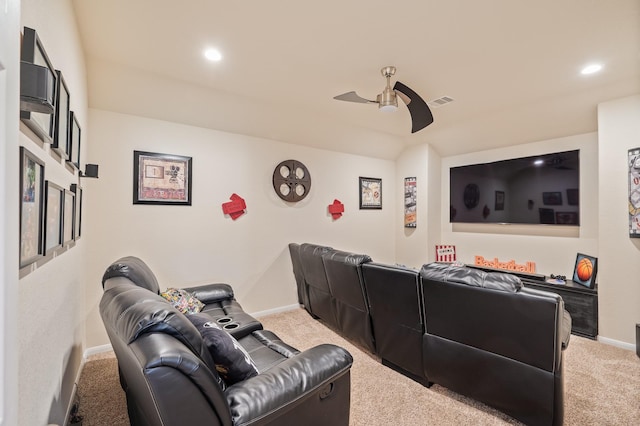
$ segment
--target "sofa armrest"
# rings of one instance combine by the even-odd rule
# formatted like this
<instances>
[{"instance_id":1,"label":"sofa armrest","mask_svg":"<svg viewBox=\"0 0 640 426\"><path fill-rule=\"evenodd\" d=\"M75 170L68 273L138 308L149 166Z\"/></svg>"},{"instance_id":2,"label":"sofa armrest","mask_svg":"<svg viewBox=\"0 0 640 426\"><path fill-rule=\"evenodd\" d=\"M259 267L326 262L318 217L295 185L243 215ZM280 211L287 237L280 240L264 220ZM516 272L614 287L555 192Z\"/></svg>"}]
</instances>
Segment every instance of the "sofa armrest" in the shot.
<instances>
[{"instance_id":1,"label":"sofa armrest","mask_svg":"<svg viewBox=\"0 0 640 426\"><path fill-rule=\"evenodd\" d=\"M209 304L223 300L234 299L234 293L232 288L230 285L221 283L213 283L195 287L184 288L183 290L187 291L203 303L205 304Z\"/></svg>"},{"instance_id":2,"label":"sofa armrest","mask_svg":"<svg viewBox=\"0 0 640 426\"><path fill-rule=\"evenodd\" d=\"M349 352L342 348L331 344L321 344L284 361L261 374L231 386L225 392L234 424L245 424L254 419L265 417L294 402L303 398L308 394L319 392L322 386L339 378L351 368L353 359Z\"/></svg>"},{"instance_id":3,"label":"sofa armrest","mask_svg":"<svg viewBox=\"0 0 640 426\"><path fill-rule=\"evenodd\" d=\"M568 346L570 338L572 326L572 319L569 313L565 310L563 310L563 316L561 320L561 331L562 345L562 349L566 349Z\"/></svg>"}]
</instances>

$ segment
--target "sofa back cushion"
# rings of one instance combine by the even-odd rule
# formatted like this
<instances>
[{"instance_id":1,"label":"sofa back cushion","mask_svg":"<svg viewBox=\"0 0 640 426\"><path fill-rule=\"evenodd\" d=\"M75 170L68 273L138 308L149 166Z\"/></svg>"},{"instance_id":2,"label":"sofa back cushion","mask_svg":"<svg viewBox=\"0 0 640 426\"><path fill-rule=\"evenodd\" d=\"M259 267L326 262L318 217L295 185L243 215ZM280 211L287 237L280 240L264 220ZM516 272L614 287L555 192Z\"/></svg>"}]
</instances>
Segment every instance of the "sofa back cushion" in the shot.
<instances>
[{"instance_id":1,"label":"sofa back cushion","mask_svg":"<svg viewBox=\"0 0 640 426\"><path fill-rule=\"evenodd\" d=\"M146 289L156 294L160 294L160 290L158 282L155 276L149 267L139 258L132 256L126 256L114 262L108 267L103 275L102 280L103 289L107 280L114 277L125 277L138 286Z\"/></svg>"},{"instance_id":2,"label":"sofa back cushion","mask_svg":"<svg viewBox=\"0 0 640 426\"><path fill-rule=\"evenodd\" d=\"M362 282L361 271L361 265L365 263L371 262L371 257L363 254L358 254L335 250L323 254L322 259L325 269L327 280L332 296L337 300L341 302L364 311L368 311L368 307L366 302L364 286Z\"/></svg>"},{"instance_id":3,"label":"sofa back cushion","mask_svg":"<svg viewBox=\"0 0 640 426\"><path fill-rule=\"evenodd\" d=\"M421 274L422 277L438 281L449 282L490 289L509 292L518 292L522 287L522 281L516 276L511 274L498 272L487 272L477 269L464 266L458 266L453 264L437 263L431 263L422 267Z\"/></svg>"},{"instance_id":4,"label":"sofa back cushion","mask_svg":"<svg viewBox=\"0 0 640 426\"><path fill-rule=\"evenodd\" d=\"M505 357L552 372L558 367L561 349L560 326L564 309L562 299L556 293L520 291L519 279L509 274L491 274L471 268L437 264L423 265L420 273L422 285L427 335L436 336L474 348Z\"/></svg>"},{"instance_id":5,"label":"sofa back cushion","mask_svg":"<svg viewBox=\"0 0 640 426\"><path fill-rule=\"evenodd\" d=\"M306 306L308 303L305 286L304 280L304 276L302 268L300 257L300 244L294 243L290 243L288 246L291 259L292 263L293 272L297 287L298 303Z\"/></svg>"},{"instance_id":6,"label":"sofa back cushion","mask_svg":"<svg viewBox=\"0 0 640 426\"><path fill-rule=\"evenodd\" d=\"M160 296L152 293L146 289L135 286L129 282L129 286L123 283L111 287L104 293L100 303L100 311L104 322L125 344L130 344L146 334L157 333L163 333L171 336L178 340L209 367L216 376L215 364L196 327L181 313ZM224 381L217 377L220 386L224 389ZM118 277L111 280L129 281L123 277Z\"/></svg>"}]
</instances>

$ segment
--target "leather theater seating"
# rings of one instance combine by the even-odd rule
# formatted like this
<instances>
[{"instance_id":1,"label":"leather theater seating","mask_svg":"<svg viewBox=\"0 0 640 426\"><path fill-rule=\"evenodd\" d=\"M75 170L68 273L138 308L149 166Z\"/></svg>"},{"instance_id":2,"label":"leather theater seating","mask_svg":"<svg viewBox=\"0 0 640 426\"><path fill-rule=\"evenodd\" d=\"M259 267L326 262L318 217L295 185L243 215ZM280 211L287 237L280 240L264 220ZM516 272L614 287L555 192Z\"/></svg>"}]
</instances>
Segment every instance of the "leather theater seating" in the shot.
<instances>
[{"instance_id":1,"label":"leather theater seating","mask_svg":"<svg viewBox=\"0 0 640 426\"><path fill-rule=\"evenodd\" d=\"M525 288L517 276L499 272L491 273L468 267L434 263L423 266L421 270L373 262L368 255L346 253L321 245L290 243L289 248L300 302L314 318L318 318L342 335L380 357L383 364L426 386L436 383L487 404L529 425L560 425L563 420L563 350L568 346L571 328L571 316L565 311L562 298L554 293ZM348 311L340 312L346 306L350 307ZM354 294L359 287L361 294Z\"/></svg>"},{"instance_id":2,"label":"leather theater seating","mask_svg":"<svg viewBox=\"0 0 640 426\"><path fill-rule=\"evenodd\" d=\"M346 350L335 345L323 344L301 352L283 342L273 333L264 329L259 321L244 312L234 297L231 287L225 284L211 284L189 289L206 305L201 314L228 329L256 367L252 376L231 384L224 381L217 371L218 361L213 359L205 340L194 324L160 295L158 283L153 273L143 261L134 257L126 257L116 261L107 268L102 280L104 291L99 308L108 335L117 358L121 384L126 396L129 418L131 425L301 425L348 425L350 406L350 370L353 360Z\"/></svg>"}]
</instances>

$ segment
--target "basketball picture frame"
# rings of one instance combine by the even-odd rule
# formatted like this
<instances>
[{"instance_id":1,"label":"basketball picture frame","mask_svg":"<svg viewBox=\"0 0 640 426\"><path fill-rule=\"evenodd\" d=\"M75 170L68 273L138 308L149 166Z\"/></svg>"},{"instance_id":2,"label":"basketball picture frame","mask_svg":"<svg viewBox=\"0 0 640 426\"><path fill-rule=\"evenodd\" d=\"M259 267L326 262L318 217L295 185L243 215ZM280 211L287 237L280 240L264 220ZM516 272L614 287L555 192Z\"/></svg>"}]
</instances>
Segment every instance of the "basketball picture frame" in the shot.
<instances>
[{"instance_id":1,"label":"basketball picture frame","mask_svg":"<svg viewBox=\"0 0 640 426\"><path fill-rule=\"evenodd\" d=\"M597 270L597 258L581 253L577 253L577 255L573 275L573 281L588 288L594 288L595 286Z\"/></svg>"}]
</instances>

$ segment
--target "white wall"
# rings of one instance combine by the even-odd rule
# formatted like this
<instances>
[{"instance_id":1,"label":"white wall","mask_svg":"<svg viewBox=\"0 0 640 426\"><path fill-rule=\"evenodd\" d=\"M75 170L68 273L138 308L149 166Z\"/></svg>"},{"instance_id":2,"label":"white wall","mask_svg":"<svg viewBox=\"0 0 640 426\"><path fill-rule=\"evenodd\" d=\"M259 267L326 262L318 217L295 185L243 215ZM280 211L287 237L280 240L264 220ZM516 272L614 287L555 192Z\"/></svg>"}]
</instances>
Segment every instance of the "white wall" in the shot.
<instances>
[{"instance_id":1,"label":"white wall","mask_svg":"<svg viewBox=\"0 0 640 426\"><path fill-rule=\"evenodd\" d=\"M640 323L640 243L640 239L633 239L628 237L628 176L627 153L629 149L640 147L640 95L599 104L598 110L599 144L599 160L600 168L598 190L600 197L598 211L600 219L599 239L600 249L598 269L599 295L600 335L619 341L635 345L635 324Z\"/></svg>"},{"instance_id":2,"label":"white wall","mask_svg":"<svg viewBox=\"0 0 640 426\"><path fill-rule=\"evenodd\" d=\"M394 226L396 230L396 263L419 269L422 265L434 260L434 251L440 235L440 213L439 209L440 195L440 156L428 145L420 145L407 148L396 160L396 184L398 188L398 196L396 200L397 217ZM417 228L404 228L404 181L405 177L417 177Z\"/></svg>"},{"instance_id":3,"label":"white wall","mask_svg":"<svg viewBox=\"0 0 640 426\"><path fill-rule=\"evenodd\" d=\"M94 346L109 343L97 309L102 290L100 280L106 267L120 256L133 255L142 258L156 274L161 287L196 285L209 282L226 282L233 286L238 300L247 312L259 312L298 303L287 243L310 242L329 245L339 249L367 253L380 262L394 262L396 209L395 163L391 161L334 152L258 138L100 110L90 109L92 141L88 154L91 162L100 163L100 178L85 183L85 229L91 252L87 285L87 345ZM193 157L193 206L136 205L132 204L133 158L134 149ZM300 160L309 170L313 182L308 197L297 203L286 203L277 196L272 187L272 174L278 163L288 159ZM383 210L358 210L358 176L383 178ZM221 206L235 192L247 202L247 214L234 221L223 214ZM328 213L327 206L337 198L346 205L343 217L334 221Z\"/></svg>"},{"instance_id":4,"label":"white wall","mask_svg":"<svg viewBox=\"0 0 640 426\"><path fill-rule=\"evenodd\" d=\"M73 247L38 267L33 266L30 273L19 280L19 301L17 314L19 366L19 418L17 425L39 425L51 423L63 423L84 349L84 281L87 253L84 239L80 239ZM70 109L77 113L83 131L82 151L89 143L87 121L87 100L86 77L83 54L70 0L23 0L21 10L21 26L27 26L36 30L54 67L62 71L70 93ZM67 189L74 183L79 183L78 173L67 167L62 159L53 152L48 144L44 144L21 122L18 142L45 162L45 178ZM17 179L11 179L12 184L17 186ZM19 176L16 168L14 176ZM12 248L18 247L17 242Z\"/></svg>"},{"instance_id":5,"label":"white wall","mask_svg":"<svg viewBox=\"0 0 640 426\"><path fill-rule=\"evenodd\" d=\"M0 212L0 275L2 282L0 291L0 425L15 425L18 421L17 403L18 399L18 354L15 350L17 343L18 306L15 302L18 298L18 254L16 249L18 245L18 208L16 202L18 198L17 178L18 174L18 136L19 70L19 35L20 5L18 0L0 0L0 162L3 166L0 188L0 201L2 205Z\"/></svg>"},{"instance_id":6,"label":"white wall","mask_svg":"<svg viewBox=\"0 0 640 426\"><path fill-rule=\"evenodd\" d=\"M491 259L497 257L501 260L515 260L517 264L532 261L536 263L538 273L547 275L553 274L571 275L578 252L598 257L598 192L594 189L598 187L598 142L596 133L591 133L510 147L443 158L441 171L442 191L440 203L441 213L441 234L442 244L455 244L458 260L467 263L473 263L475 254ZM567 150L580 149L580 217L581 225L578 231L555 225L551 227L538 225L500 225L480 224L463 226L449 223L449 168L452 167Z\"/></svg>"}]
</instances>

